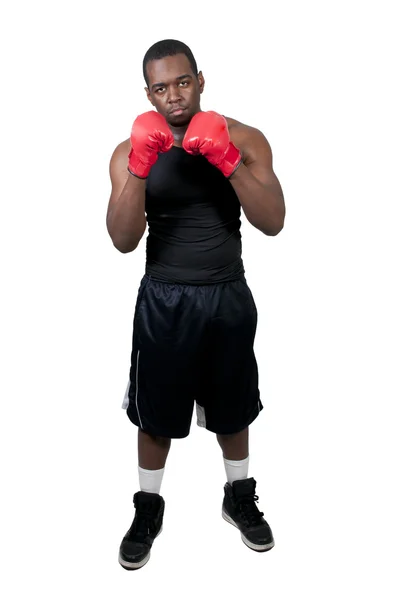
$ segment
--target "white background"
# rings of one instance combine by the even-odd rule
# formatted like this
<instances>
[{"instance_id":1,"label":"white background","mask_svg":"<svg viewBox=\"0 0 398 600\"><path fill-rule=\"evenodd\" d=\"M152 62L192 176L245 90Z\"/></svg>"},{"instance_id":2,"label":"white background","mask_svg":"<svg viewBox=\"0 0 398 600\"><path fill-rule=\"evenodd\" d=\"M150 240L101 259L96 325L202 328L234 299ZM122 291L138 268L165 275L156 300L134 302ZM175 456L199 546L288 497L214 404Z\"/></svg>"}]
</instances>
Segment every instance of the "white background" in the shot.
<instances>
[{"instance_id":1,"label":"white background","mask_svg":"<svg viewBox=\"0 0 398 600\"><path fill-rule=\"evenodd\" d=\"M396 24L393 19L393 2L311 1L179 3L75 0L66 2L15 2L1 14L2 93L1 100L1 346L1 589L2 598L80 599L243 597L316 599L397 598L397 468L396 411L397 397L397 155ZM133 517L132 496L138 490L136 431L121 407L129 370L133 309L144 266L144 239L136 252L122 256L113 246L104 225L110 190L109 159L116 144L127 138L136 115L151 108L146 99L141 69L142 56L152 43L171 36L189 44L207 81L201 108L216 110L261 129L272 146L275 172L282 184L287 206L285 229L275 238L264 236L244 221L242 227L246 273L260 313L256 346L264 411L251 428L250 475L256 478L261 508L273 528L276 544L272 552L256 554L244 546L237 531L220 518L225 473L215 436L193 424L189 438L173 442L161 489L166 501L164 531L154 544L150 563L137 573L126 572L117 564L118 546Z\"/></svg>"}]
</instances>

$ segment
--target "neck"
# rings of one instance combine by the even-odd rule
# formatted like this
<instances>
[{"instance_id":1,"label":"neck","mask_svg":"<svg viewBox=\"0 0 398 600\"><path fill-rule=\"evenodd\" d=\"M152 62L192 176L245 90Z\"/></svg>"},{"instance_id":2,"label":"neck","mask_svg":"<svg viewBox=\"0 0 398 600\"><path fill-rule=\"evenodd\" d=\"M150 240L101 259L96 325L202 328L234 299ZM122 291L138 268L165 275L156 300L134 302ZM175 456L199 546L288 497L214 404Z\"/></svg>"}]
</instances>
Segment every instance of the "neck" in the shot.
<instances>
[{"instance_id":1,"label":"neck","mask_svg":"<svg viewBox=\"0 0 398 600\"><path fill-rule=\"evenodd\" d=\"M182 143L186 132L188 128L190 123L188 123L182 126L176 127L169 124L169 127L173 135L175 143L174 145L180 147L182 147ZM201 112L201 111L200 107L197 112Z\"/></svg>"},{"instance_id":2,"label":"neck","mask_svg":"<svg viewBox=\"0 0 398 600\"><path fill-rule=\"evenodd\" d=\"M188 124L180 127L174 127L170 125L169 126L170 129L173 135L175 143L174 145L177 146L182 147L182 142L189 125L189 122Z\"/></svg>"}]
</instances>

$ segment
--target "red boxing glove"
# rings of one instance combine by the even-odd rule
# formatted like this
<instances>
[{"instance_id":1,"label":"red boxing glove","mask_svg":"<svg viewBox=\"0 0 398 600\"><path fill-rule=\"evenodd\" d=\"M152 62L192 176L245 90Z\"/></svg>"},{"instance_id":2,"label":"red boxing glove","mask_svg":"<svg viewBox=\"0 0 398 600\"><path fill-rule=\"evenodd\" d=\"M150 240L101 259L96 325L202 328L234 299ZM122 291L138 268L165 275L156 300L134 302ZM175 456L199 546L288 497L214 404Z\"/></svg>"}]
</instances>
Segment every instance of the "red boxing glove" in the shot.
<instances>
[{"instance_id":1,"label":"red boxing glove","mask_svg":"<svg viewBox=\"0 0 398 600\"><path fill-rule=\"evenodd\" d=\"M213 111L199 112L194 115L185 134L183 142L183 148L190 154L200 154L206 157L209 162L221 170L225 177L229 178L238 167L242 161L242 157L238 148L231 142L226 119L221 115Z\"/></svg>"},{"instance_id":2,"label":"red boxing glove","mask_svg":"<svg viewBox=\"0 0 398 600\"><path fill-rule=\"evenodd\" d=\"M148 177L150 170L157 160L159 152L166 152L171 149L174 143L174 138L164 117L159 113L155 111L149 111L138 116L133 124L130 138L131 146L129 157L128 171L132 174L140 178L144 179Z\"/></svg>"}]
</instances>

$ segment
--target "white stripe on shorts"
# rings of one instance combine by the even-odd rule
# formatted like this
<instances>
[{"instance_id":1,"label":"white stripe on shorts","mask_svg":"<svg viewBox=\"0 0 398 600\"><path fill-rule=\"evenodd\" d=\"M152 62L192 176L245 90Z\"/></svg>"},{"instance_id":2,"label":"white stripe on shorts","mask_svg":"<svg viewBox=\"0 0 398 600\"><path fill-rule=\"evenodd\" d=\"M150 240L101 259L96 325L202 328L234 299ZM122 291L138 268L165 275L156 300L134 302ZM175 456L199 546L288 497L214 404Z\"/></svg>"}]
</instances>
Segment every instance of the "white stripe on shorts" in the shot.
<instances>
[{"instance_id":1,"label":"white stripe on shorts","mask_svg":"<svg viewBox=\"0 0 398 600\"><path fill-rule=\"evenodd\" d=\"M130 379L129 379L126 390L123 400L122 405L122 409L127 409L129 405L129 395L130 383Z\"/></svg>"},{"instance_id":2,"label":"white stripe on shorts","mask_svg":"<svg viewBox=\"0 0 398 600\"><path fill-rule=\"evenodd\" d=\"M195 401L196 407L197 421L197 425L200 427L206 427L206 418L205 414L204 407L198 405Z\"/></svg>"},{"instance_id":3,"label":"white stripe on shorts","mask_svg":"<svg viewBox=\"0 0 398 600\"><path fill-rule=\"evenodd\" d=\"M136 373L136 407L137 413L139 420L141 429L143 429L143 427L140 414L139 412L138 403L138 377L139 363L140 351L139 349L137 354Z\"/></svg>"}]
</instances>

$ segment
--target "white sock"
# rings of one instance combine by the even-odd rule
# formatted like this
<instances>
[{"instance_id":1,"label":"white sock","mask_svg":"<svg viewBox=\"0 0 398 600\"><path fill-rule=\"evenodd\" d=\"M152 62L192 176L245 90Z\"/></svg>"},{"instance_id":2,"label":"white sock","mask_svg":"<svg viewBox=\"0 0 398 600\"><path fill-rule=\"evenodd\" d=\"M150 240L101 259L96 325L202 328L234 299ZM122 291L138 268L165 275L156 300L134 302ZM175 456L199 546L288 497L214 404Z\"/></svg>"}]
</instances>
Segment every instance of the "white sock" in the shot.
<instances>
[{"instance_id":1,"label":"white sock","mask_svg":"<svg viewBox=\"0 0 398 600\"><path fill-rule=\"evenodd\" d=\"M248 475L249 460L249 456L242 460L238 461L234 461L224 458L224 464L228 483L232 484L233 481L239 480L246 479Z\"/></svg>"},{"instance_id":2,"label":"white sock","mask_svg":"<svg viewBox=\"0 0 398 600\"><path fill-rule=\"evenodd\" d=\"M139 477L140 489L145 492L159 494L160 492L161 485L164 472L164 468L157 470L150 470L144 469L139 466L138 469L139 473Z\"/></svg>"}]
</instances>

